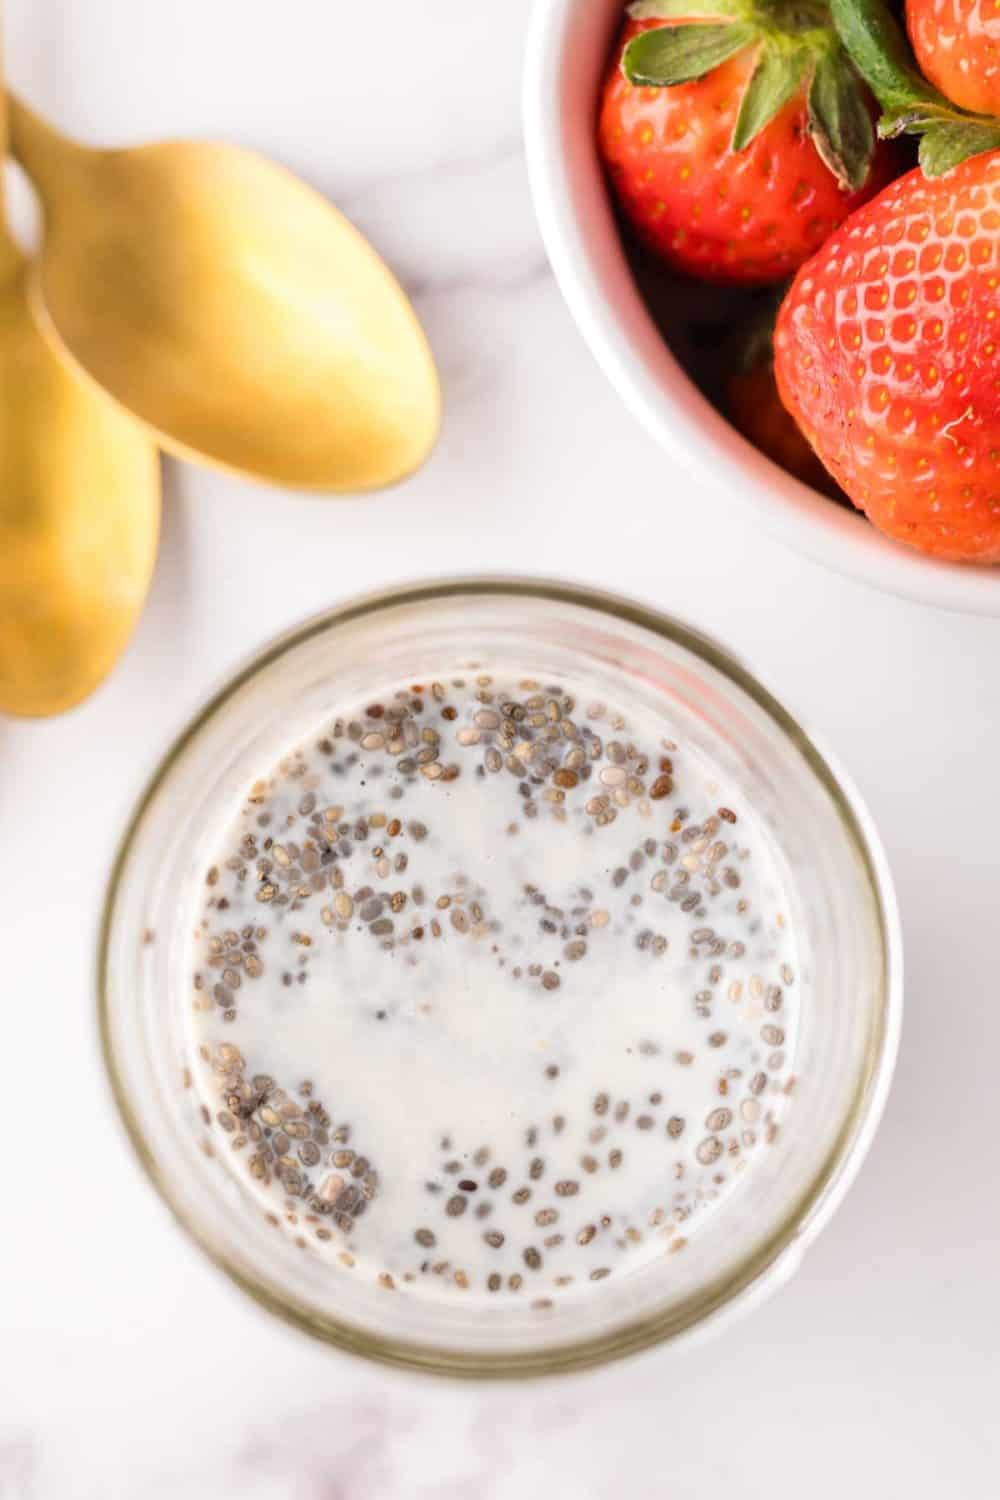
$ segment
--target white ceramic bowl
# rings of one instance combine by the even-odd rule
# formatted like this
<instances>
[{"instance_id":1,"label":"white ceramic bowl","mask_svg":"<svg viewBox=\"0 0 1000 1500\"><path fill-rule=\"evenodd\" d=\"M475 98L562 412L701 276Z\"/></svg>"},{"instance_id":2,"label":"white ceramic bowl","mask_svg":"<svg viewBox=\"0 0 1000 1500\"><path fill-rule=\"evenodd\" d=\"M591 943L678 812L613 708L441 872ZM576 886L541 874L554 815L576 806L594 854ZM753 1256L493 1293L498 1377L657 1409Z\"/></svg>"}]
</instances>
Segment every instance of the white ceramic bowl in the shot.
<instances>
[{"instance_id":1,"label":"white ceramic bowl","mask_svg":"<svg viewBox=\"0 0 1000 1500\"><path fill-rule=\"evenodd\" d=\"M524 85L524 126L534 202L546 248L565 299L594 355L622 399L664 449L725 503L751 509L767 532L805 555L859 581L919 601L969 613L1000 616L1000 570L936 562L882 536L865 518L833 503L785 473L740 436L696 388L671 353L640 296L619 237L595 144L596 105L612 39L624 15L624 0L536 0L527 45Z\"/></svg>"}]
</instances>

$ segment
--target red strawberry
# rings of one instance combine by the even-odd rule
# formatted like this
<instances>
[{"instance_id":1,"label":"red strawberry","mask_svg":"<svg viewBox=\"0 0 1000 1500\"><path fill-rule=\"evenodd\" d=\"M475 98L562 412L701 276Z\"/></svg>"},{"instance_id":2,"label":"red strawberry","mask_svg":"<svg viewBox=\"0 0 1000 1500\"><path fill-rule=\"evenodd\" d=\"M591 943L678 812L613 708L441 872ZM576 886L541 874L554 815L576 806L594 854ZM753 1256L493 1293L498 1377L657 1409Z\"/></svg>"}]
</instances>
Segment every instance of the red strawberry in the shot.
<instances>
[{"instance_id":1,"label":"red strawberry","mask_svg":"<svg viewBox=\"0 0 1000 1500\"><path fill-rule=\"evenodd\" d=\"M923 73L952 102L970 111L1000 114L1000 9L995 0L906 0L906 24L917 60Z\"/></svg>"},{"instance_id":2,"label":"red strawberry","mask_svg":"<svg viewBox=\"0 0 1000 1500\"><path fill-rule=\"evenodd\" d=\"M881 150L873 163L874 139L867 94L825 19L825 10L806 0L782 22L772 0L643 0L632 6L604 90L599 121L599 147L621 208L645 242L674 267L706 280L758 284L784 279L812 253L845 216L889 178L889 160ZM662 25L663 17L680 17L682 24Z\"/></svg>"},{"instance_id":3,"label":"red strawberry","mask_svg":"<svg viewBox=\"0 0 1000 1500\"><path fill-rule=\"evenodd\" d=\"M834 498L839 497L836 485L781 400L777 389L773 365L762 365L751 370L736 372L727 377L725 393L726 411L733 426L757 448L781 468L811 488Z\"/></svg>"},{"instance_id":4,"label":"red strawberry","mask_svg":"<svg viewBox=\"0 0 1000 1500\"><path fill-rule=\"evenodd\" d=\"M835 18L856 63L891 111L881 128L896 132L902 120L921 134L921 167L899 179L850 218L799 273L780 311L775 338L776 375L783 400L838 483L881 530L937 556L957 560L1000 561L1000 151L961 156L1000 143L1000 126L945 113L909 65L902 36L878 0L831 0Z\"/></svg>"},{"instance_id":5,"label":"red strawberry","mask_svg":"<svg viewBox=\"0 0 1000 1500\"><path fill-rule=\"evenodd\" d=\"M803 482L833 498L839 498L836 486L800 429L781 401L775 380L773 354L773 331L778 302L772 293L763 307L727 341L722 350L724 407L732 424L772 461Z\"/></svg>"}]
</instances>

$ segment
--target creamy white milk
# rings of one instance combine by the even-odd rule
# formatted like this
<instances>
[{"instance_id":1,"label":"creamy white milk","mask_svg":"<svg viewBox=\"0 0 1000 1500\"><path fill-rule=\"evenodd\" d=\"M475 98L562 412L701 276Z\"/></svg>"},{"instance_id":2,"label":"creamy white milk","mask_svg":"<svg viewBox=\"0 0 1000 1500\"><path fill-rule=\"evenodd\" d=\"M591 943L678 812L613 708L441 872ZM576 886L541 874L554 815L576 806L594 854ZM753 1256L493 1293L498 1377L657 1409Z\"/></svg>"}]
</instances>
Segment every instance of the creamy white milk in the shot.
<instances>
[{"instance_id":1,"label":"creamy white milk","mask_svg":"<svg viewBox=\"0 0 1000 1500\"><path fill-rule=\"evenodd\" d=\"M672 738L669 722L594 703L572 684L474 675L420 687L393 685L365 704L336 704L312 740L262 774L239 809L206 875L205 902L191 952L195 1075L220 1153L268 1212L296 1226L317 1253L421 1297L576 1297L660 1254L680 1252L774 1135L792 1079L797 1003L795 932L768 839L734 789Z\"/></svg>"}]
</instances>

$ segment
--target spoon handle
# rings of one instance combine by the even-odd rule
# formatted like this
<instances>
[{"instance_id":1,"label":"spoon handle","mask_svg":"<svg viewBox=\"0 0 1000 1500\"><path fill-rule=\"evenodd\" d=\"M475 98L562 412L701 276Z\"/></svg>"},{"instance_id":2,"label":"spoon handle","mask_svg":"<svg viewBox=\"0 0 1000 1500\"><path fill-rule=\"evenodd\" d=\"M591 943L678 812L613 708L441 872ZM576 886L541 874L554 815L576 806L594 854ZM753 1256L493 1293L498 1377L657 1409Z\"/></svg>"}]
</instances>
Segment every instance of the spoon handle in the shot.
<instances>
[{"instance_id":1,"label":"spoon handle","mask_svg":"<svg viewBox=\"0 0 1000 1500\"><path fill-rule=\"evenodd\" d=\"M87 150L59 133L46 121L27 106L9 89L6 94L7 126L9 149L32 178L47 208L55 197L60 181L65 188L67 169L72 167L74 159L85 155Z\"/></svg>"},{"instance_id":2,"label":"spoon handle","mask_svg":"<svg viewBox=\"0 0 1000 1500\"><path fill-rule=\"evenodd\" d=\"M4 284L22 267L24 256L12 233L8 218L5 185L0 175L0 284ZM0 164L5 163L8 152L9 134L8 114L5 99L0 99ZM3 62L2 44L0 44L0 70ZM0 71L0 91L2 91L2 71Z\"/></svg>"}]
</instances>

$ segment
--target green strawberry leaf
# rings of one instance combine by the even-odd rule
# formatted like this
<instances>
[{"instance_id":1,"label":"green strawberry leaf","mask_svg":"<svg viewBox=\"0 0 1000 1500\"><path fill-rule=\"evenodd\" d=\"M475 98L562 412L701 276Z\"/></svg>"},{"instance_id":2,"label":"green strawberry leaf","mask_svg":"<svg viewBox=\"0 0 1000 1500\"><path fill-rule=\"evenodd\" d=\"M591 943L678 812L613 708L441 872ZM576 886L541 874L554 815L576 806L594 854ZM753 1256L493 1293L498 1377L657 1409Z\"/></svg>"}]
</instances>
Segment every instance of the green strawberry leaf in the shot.
<instances>
[{"instance_id":1,"label":"green strawberry leaf","mask_svg":"<svg viewBox=\"0 0 1000 1500\"><path fill-rule=\"evenodd\" d=\"M734 21L715 23L694 23L648 30L632 38L624 50L622 68L627 79L634 85L650 87L670 86L702 77L732 56L758 40L759 30L753 23Z\"/></svg>"},{"instance_id":2,"label":"green strawberry leaf","mask_svg":"<svg viewBox=\"0 0 1000 1500\"><path fill-rule=\"evenodd\" d=\"M875 144L875 135L868 104L861 82L841 48L826 52L817 60L808 96L809 131L817 152L843 189L856 192L863 186L868 176Z\"/></svg>"},{"instance_id":3,"label":"green strawberry leaf","mask_svg":"<svg viewBox=\"0 0 1000 1500\"><path fill-rule=\"evenodd\" d=\"M922 77L916 67L901 31L881 0L831 0L830 7L833 22L850 57L885 111L893 115L919 102L937 99L948 108L947 103Z\"/></svg>"},{"instance_id":4,"label":"green strawberry leaf","mask_svg":"<svg viewBox=\"0 0 1000 1500\"><path fill-rule=\"evenodd\" d=\"M881 0L830 0L831 18L850 57L884 110L878 125L879 136L892 137L904 133L922 136L919 157L921 167L927 177L938 177L974 154L1000 149L1000 121L958 109L922 77L901 30Z\"/></svg>"},{"instance_id":5,"label":"green strawberry leaf","mask_svg":"<svg viewBox=\"0 0 1000 1500\"><path fill-rule=\"evenodd\" d=\"M627 7L629 17L635 20L655 19L668 20L692 20L696 18L713 16L721 18L737 17L749 20L752 14L752 0L636 0Z\"/></svg>"},{"instance_id":6,"label":"green strawberry leaf","mask_svg":"<svg viewBox=\"0 0 1000 1500\"><path fill-rule=\"evenodd\" d=\"M925 126L919 148L919 163L926 177L933 178L940 176L970 156L1000 149L1000 120L990 125L970 119L967 123L951 122L946 123L936 122Z\"/></svg>"},{"instance_id":7,"label":"green strawberry leaf","mask_svg":"<svg viewBox=\"0 0 1000 1500\"><path fill-rule=\"evenodd\" d=\"M751 79L743 96L732 140L732 149L737 152L748 146L798 90L810 53L806 47L781 45L769 40L765 43Z\"/></svg>"}]
</instances>

